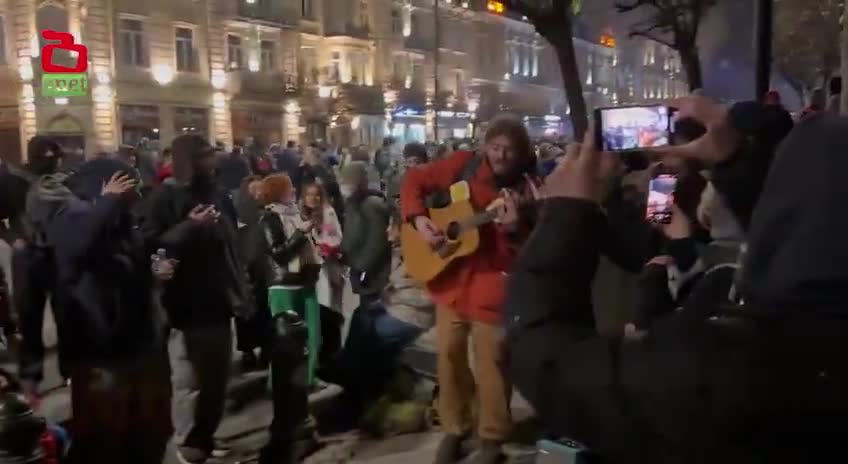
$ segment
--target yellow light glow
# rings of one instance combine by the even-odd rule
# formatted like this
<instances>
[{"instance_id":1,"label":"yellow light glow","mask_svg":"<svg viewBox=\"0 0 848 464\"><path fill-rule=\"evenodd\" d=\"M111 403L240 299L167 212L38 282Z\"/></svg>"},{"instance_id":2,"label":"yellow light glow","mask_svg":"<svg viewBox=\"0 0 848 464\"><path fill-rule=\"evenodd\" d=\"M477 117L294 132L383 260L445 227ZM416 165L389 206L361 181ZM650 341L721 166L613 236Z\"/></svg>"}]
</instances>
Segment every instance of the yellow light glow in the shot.
<instances>
[{"instance_id":1,"label":"yellow light glow","mask_svg":"<svg viewBox=\"0 0 848 464\"><path fill-rule=\"evenodd\" d=\"M285 109L286 113L295 113L299 111L300 109L299 104L295 101L290 101L286 104Z\"/></svg>"},{"instance_id":2,"label":"yellow light glow","mask_svg":"<svg viewBox=\"0 0 848 464\"><path fill-rule=\"evenodd\" d=\"M154 79L161 85L165 85L169 83L173 80L174 76L173 70L171 66L166 64L160 64L153 67L152 72Z\"/></svg>"},{"instance_id":3,"label":"yellow light glow","mask_svg":"<svg viewBox=\"0 0 848 464\"><path fill-rule=\"evenodd\" d=\"M615 48L616 46L616 39L610 35L605 34L601 36L599 43L603 46L610 48Z\"/></svg>"},{"instance_id":4,"label":"yellow light glow","mask_svg":"<svg viewBox=\"0 0 848 464\"><path fill-rule=\"evenodd\" d=\"M222 90L226 84L226 75L224 71L220 69L214 69L211 74L211 82L214 88L218 90Z\"/></svg>"},{"instance_id":5,"label":"yellow light glow","mask_svg":"<svg viewBox=\"0 0 848 464\"><path fill-rule=\"evenodd\" d=\"M251 56L248 61L248 69L252 72L258 72L260 68L260 64L259 60L257 56Z\"/></svg>"},{"instance_id":6,"label":"yellow light glow","mask_svg":"<svg viewBox=\"0 0 848 464\"><path fill-rule=\"evenodd\" d=\"M113 94L112 95L112 90L109 86L101 85L94 88L93 93L93 101L100 103L107 103L111 102Z\"/></svg>"},{"instance_id":7,"label":"yellow light glow","mask_svg":"<svg viewBox=\"0 0 848 464\"><path fill-rule=\"evenodd\" d=\"M26 84L22 86L22 97L23 97L25 101L32 101L34 98L34 90L32 85L30 84Z\"/></svg>"},{"instance_id":8,"label":"yellow light glow","mask_svg":"<svg viewBox=\"0 0 848 464\"><path fill-rule=\"evenodd\" d=\"M111 77L109 72L107 68L103 66L97 66L95 69L95 75L97 82L104 85L108 85L111 81Z\"/></svg>"},{"instance_id":9,"label":"yellow light glow","mask_svg":"<svg viewBox=\"0 0 848 464\"><path fill-rule=\"evenodd\" d=\"M225 109L227 101L225 94L221 92L216 92L213 96L213 106L217 109Z\"/></svg>"},{"instance_id":10,"label":"yellow light glow","mask_svg":"<svg viewBox=\"0 0 848 464\"><path fill-rule=\"evenodd\" d=\"M503 14L505 10L505 6L502 2L491 0L487 1L487 7L488 11L498 14Z\"/></svg>"},{"instance_id":11,"label":"yellow light glow","mask_svg":"<svg viewBox=\"0 0 848 464\"><path fill-rule=\"evenodd\" d=\"M29 81L33 79L33 68L30 61L28 59L22 63L19 69L19 72L22 80Z\"/></svg>"}]
</instances>

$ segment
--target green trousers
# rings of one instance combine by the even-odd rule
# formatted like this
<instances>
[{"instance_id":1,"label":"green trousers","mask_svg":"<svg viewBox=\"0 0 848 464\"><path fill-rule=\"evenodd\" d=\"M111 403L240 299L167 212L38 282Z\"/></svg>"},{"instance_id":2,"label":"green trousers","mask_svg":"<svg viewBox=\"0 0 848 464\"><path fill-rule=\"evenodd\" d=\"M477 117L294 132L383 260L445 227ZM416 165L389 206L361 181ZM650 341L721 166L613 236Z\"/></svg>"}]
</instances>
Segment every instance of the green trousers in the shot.
<instances>
[{"instance_id":1,"label":"green trousers","mask_svg":"<svg viewBox=\"0 0 848 464\"><path fill-rule=\"evenodd\" d=\"M307 326L308 342L308 371L307 380L309 385L315 384L319 356L321 344L321 331L320 308L314 286L307 287L299 286L271 286L268 291L268 302L272 318L286 311L293 311L300 315L304 320Z\"/></svg>"}]
</instances>

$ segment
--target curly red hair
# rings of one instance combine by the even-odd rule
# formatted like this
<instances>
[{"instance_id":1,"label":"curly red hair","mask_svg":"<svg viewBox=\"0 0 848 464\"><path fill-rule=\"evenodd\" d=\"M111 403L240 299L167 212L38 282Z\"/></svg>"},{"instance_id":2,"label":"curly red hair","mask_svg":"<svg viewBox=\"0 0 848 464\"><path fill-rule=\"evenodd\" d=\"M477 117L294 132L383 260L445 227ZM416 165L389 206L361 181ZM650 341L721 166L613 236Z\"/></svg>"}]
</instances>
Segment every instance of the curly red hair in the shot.
<instances>
[{"instance_id":1,"label":"curly red hair","mask_svg":"<svg viewBox=\"0 0 848 464\"><path fill-rule=\"evenodd\" d=\"M279 202L285 196L291 194L294 189L292 181L286 174L279 173L270 175L261 180L259 199L263 206L266 205Z\"/></svg>"}]
</instances>

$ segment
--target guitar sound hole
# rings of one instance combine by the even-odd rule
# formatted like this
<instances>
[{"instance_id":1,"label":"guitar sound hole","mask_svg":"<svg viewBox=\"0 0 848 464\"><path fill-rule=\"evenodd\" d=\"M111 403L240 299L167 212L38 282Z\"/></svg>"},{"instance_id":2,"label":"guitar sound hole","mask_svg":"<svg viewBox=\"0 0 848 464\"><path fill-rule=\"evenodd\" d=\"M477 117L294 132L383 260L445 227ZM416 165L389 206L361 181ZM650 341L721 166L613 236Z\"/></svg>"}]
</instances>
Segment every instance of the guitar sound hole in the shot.
<instances>
[{"instance_id":1,"label":"guitar sound hole","mask_svg":"<svg viewBox=\"0 0 848 464\"><path fill-rule=\"evenodd\" d=\"M460 224L456 222L452 222L447 227L445 232L448 240L457 240L461 232Z\"/></svg>"}]
</instances>

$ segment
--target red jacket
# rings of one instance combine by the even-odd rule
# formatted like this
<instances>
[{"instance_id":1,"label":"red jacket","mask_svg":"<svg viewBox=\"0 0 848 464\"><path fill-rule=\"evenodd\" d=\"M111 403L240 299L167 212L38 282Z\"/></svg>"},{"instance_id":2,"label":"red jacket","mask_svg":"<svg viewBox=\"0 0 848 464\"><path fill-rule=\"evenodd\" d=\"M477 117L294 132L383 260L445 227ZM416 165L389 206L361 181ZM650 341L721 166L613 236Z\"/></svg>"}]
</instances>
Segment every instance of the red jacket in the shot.
<instances>
[{"instance_id":1,"label":"red jacket","mask_svg":"<svg viewBox=\"0 0 848 464\"><path fill-rule=\"evenodd\" d=\"M428 284L428 289L437 305L450 308L463 318L493 324L500 322L506 276L517 253L518 241L512 240L499 225L489 224L480 228L480 246L477 252L456 262L441 275ZM405 175L401 189L401 207L404 220L410 220L416 216L427 214L425 199L430 194L447 190L461 175L465 165L474 154L471 152L456 152L451 156L411 170ZM500 195L495 185L492 169L485 161L479 167L473 177L468 181L471 193L471 202L476 210L483 210Z\"/></svg>"}]
</instances>

